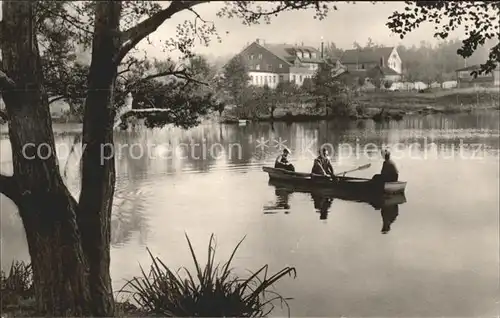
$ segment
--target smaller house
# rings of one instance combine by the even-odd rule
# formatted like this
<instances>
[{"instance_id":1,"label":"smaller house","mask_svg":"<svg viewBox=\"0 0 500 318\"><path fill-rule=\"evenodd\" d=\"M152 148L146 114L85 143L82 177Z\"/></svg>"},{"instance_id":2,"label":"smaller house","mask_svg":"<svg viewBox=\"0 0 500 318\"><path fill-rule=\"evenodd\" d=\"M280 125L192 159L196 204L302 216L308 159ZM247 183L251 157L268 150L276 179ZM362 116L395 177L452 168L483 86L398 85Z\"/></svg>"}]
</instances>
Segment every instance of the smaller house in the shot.
<instances>
[{"instance_id":1,"label":"smaller house","mask_svg":"<svg viewBox=\"0 0 500 318\"><path fill-rule=\"evenodd\" d=\"M500 67L498 67L490 73L486 74L478 74L476 78L473 77L471 73L480 69L480 65L473 65L456 70L457 84L458 88L475 87L481 86L483 87L500 86Z\"/></svg>"},{"instance_id":2,"label":"smaller house","mask_svg":"<svg viewBox=\"0 0 500 318\"><path fill-rule=\"evenodd\" d=\"M369 69L350 69L343 66L343 72L339 72L338 76L349 77L349 81L353 82L364 83L363 85L368 84L374 88L378 86L378 88L383 88L385 82L396 82L394 76L399 79L399 74L395 73L395 71L389 68L385 67L375 66Z\"/></svg>"},{"instance_id":3,"label":"smaller house","mask_svg":"<svg viewBox=\"0 0 500 318\"><path fill-rule=\"evenodd\" d=\"M340 59L341 63L350 71L362 72L364 71L368 73L374 69L382 75L384 80L394 82L401 80L402 70L402 61L396 47L378 47L376 48L356 49L346 50Z\"/></svg>"}]
</instances>

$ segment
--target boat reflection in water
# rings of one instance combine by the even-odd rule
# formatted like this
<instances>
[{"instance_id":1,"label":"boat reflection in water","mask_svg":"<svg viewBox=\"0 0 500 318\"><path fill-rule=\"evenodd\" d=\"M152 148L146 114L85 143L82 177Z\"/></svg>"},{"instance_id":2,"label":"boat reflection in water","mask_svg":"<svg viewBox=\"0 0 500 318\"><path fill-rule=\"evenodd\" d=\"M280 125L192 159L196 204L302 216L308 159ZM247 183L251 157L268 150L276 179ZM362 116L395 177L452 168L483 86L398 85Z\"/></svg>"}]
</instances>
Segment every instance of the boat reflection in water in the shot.
<instances>
[{"instance_id":1,"label":"boat reflection in water","mask_svg":"<svg viewBox=\"0 0 500 318\"><path fill-rule=\"evenodd\" d=\"M399 214L399 205L407 202L404 194L386 195L382 195L374 196L366 193L357 195L350 193L342 193L337 190L327 189L310 189L280 181L274 180L270 180L269 185L274 187L276 196L276 204L272 206L268 206L264 207L264 214L275 214L282 210L288 215L290 208L289 199L292 193L310 193L315 209L319 214L319 220L326 220L334 199L338 199L369 204L376 210L380 210L382 219L382 226L381 233L386 234L391 230L391 226L394 222Z\"/></svg>"},{"instance_id":2,"label":"boat reflection in water","mask_svg":"<svg viewBox=\"0 0 500 318\"><path fill-rule=\"evenodd\" d=\"M276 204L272 206L265 206L264 209L264 214L275 214L279 212L276 210L283 210L285 214L289 214L291 212L289 211L290 207L289 203L290 195L294 192L284 188L276 188L275 190L276 200Z\"/></svg>"},{"instance_id":3,"label":"boat reflection in water","mask_svg":"<svg viewBox=\"0 0 500 318\"><path fill-rule=\"evenodd\" d=\"M325 196L321 194L313 193L311 193L311 196L314 203L314 207L320 215L320 220L326 220L328 216L329 210L332 204L334 198L330 196Z\"/></svg>"},{"instance_id":4,"label":"boat reflection in water","mask_svg":"<svg viewBox=\"0 0 500 318\"><path fill-rule=\"evenodd\" d=\"M382 226L381 232L382 234L386 234L391 230L391 226L399 215L399 204L384 204L380 207L374 206L375 209L378 210L380 209L383 223Z\"/></svg>"}]
</instances>

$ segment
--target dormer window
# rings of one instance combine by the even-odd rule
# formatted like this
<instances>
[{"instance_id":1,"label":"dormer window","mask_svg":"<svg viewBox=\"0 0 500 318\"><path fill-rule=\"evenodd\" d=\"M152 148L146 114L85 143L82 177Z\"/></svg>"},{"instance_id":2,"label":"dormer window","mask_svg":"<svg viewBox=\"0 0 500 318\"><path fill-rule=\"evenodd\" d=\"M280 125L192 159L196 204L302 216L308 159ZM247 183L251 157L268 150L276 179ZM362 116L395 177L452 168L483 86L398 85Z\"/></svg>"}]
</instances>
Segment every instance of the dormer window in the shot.
<instances>
[{"instance_id":1,"label":"dormer window","mask_svg":"<svg viewBox=\"0 0 500 318\"><path fill-rule=\"evenodd\" d=\"M317 56L315 52L311 53L311 55L314 60Z\"/></svg>"},{"instance_id":2,"label":"dormer window","mask_svg":"<svg viewBox=\"0 0 500 318\"><path fill-rule=\"evenodd\" d=\"M259 54L258 57L260 59L262 59L262 54Z\"/></svg>"},{"instance_id":3,"label":"dormer window","mask_svg":"<svg viewBox=\"0 0 500 318\"><path fill-rule=\"evenodd\" d=\"M310 53L309 52L305 52L304 55L305 58L310 58Z\"/></svg>"},{"instance_id":4,"label":"dormer window","mask_svg":"<svg viewBox=\"0 0 500 318\"><path fill-rule=\"evenodd\" d=\"M302 58L303 57L302 52L298 51L297 51L296 55L298 56L296 57Z\"/></svg>"},{"instance_id":5,"label":"dormer window","mask_svg":"<svg viewBox=\"0 0 500 318\"><path fill-rule=\"evenodd\" d=\"M254 54L250 55L249 59L250 57L250 60L252 60L254 59L254 55L252 55Z\"/></svg>"}]
</instances>

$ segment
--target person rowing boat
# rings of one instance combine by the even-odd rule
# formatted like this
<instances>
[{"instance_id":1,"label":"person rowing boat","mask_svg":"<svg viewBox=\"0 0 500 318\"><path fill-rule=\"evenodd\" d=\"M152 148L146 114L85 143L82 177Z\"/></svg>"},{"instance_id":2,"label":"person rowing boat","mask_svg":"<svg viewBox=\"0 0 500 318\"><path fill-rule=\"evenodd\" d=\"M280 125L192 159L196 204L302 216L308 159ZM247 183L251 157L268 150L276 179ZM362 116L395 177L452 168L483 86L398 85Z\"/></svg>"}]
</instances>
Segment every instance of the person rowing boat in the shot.
<instances>
[{"instance_id":1,"label":"person rowing boat","mask_svg":"<svg viewBox=\"0 0 500 318\"><path fill-rule=\"evenodd\" d=\"M319 154L318 157L314 159L313 166L310 174L317 175L331 177L332 179L336 179L333 168L330 161L328 157L329 155L327 148L323 148L319 150Z\"/></svg>"}]
</instances>

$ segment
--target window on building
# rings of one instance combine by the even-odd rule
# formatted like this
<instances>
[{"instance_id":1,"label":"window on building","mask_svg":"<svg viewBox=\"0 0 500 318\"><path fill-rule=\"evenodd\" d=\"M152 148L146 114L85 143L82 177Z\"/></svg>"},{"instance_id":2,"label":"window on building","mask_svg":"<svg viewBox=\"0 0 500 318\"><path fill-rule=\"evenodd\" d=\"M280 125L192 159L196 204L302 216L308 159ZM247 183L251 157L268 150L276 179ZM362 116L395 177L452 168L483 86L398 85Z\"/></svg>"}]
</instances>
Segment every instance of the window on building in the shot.
<instances>
[{"instance_id":1,"label":"window on building","mask_svg":"<svg viewBox=\"0 0 500 318\"><path fill-rule=\"evenodd\" d=\"M262 59L262 54L259 54L258 58L261 59Z\"/></svg>"},{"instance_id":2,"label":"window on building","mask_svg":"<svg viewBox=\"0 0 500 318\"><path fill-rule=\"evenodd\" d=\"M283 64L279 64L279 68L283 68Z\"/></svg>"},{"instance_id":3,"label":"window on building","mask_svg":"<svg viewBox=\"0 0 500 318\"><path fill-rule=\"evenodd\" d=\"M313 56L311 57L315 59L317 56L318 55L314 52L310 55Z\"/></svg>"},{"instance_id":4,"label":"window on building","mask_svg":"<svg viewBox=\"0 0 500 318\"><path fill-rule=\"evenodd\" d=\"M257 64L255 67L256 70L260 70L260 64Z\"/></svg>"},{"instance_id":5,"label":"window on building","mask_svg":"<svg viewBox=\"0 0 500 318\"><path fill-rule=\"evenodd\" d=\"M365 65L363 63L361 66L361 69L365 69Z\"/></svg>"},{"instance_id":6,"label":"window on building","mask_svg":"<svg viewBox=\"0 0 500 318\"><path fill-rule=\"evenodd\" d=\"M253 60L254 59L254 55L252 54L249 56L250 60Z\"/></svg>"},{"instance_id":7,"label":"window on building","mask_svg":"<svg viewBox=\"0 0 500 318\"><path fill-rule=\"evenodd\" d=\"M299 82L302 82L302 75L300 75L299 78Z\"/></svg>"},{"instance_id":8,"label":"window on building","mask_svg":"<svg viewBox=\"0 0 500 318\"><path fill-rule=\"evenodd\" d=\"M281 75L279 77L279 82L283 82L284 81L284 77L285 76Z\"/></svg>"},{"instance_id":9,"label":"window on building","mask_svg":"<svg viewBox=\"0 0 500 318\"><path fill-rule=\"evenodd\" d=\"M292 75L292 79L294 83L296 80L296 75Z\"/></svg>"},{"instance_id":10,"label":"window on building","mask_svg":"<svg viewBox=\"0 0 500 318\"><path fill-rule=\"evenodd\" d=\"M254 78L251 74L250 76L250 80L253 84L254 80Z\"/></svg>"},{"instance_id":11,"label":"window on building","mask_svg":"<svg viewBox=\"0 0 500 318\"><path fill-rule=\"evenodd\" d=\"M269 71L272 70L272 65L267 65L267 68Z\"/></svg>"}]
</instances>

